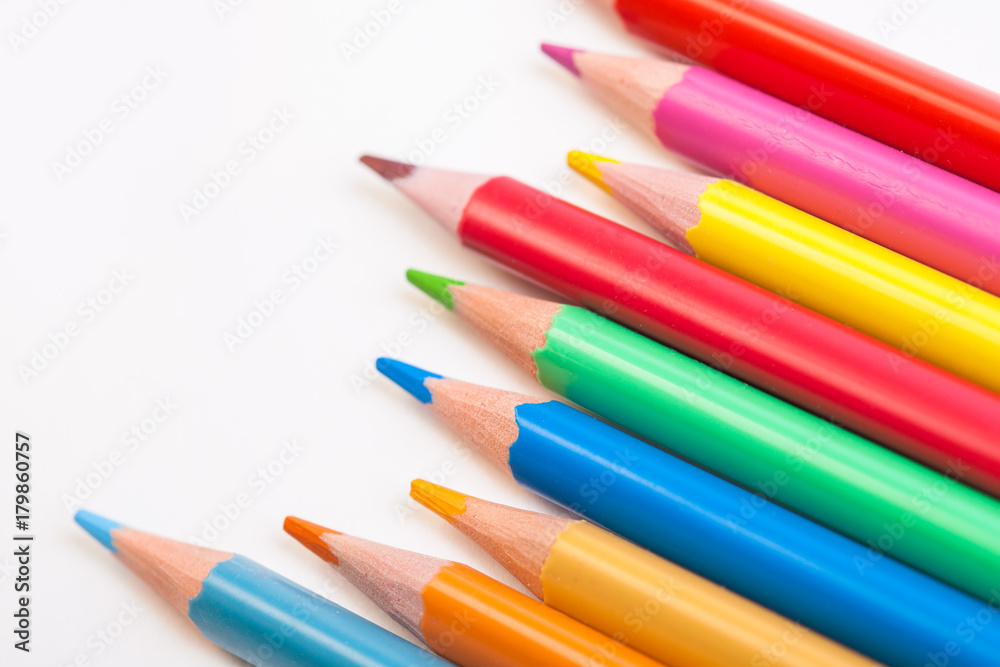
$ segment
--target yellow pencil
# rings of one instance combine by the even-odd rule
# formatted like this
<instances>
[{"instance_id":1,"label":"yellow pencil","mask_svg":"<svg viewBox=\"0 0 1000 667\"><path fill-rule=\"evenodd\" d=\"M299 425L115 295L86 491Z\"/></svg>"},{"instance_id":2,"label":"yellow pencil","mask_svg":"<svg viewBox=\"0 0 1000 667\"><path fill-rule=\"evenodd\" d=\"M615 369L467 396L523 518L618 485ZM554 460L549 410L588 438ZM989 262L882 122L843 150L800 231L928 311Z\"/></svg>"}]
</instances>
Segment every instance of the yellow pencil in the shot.
<instances>
[{"instance_id":1,"label":"yellow pencil","mask_svg":"<svg viewBox=\"0 0 1000 667\"><path fill-rule=\"evenodd\" d=\"M515 509L462 494L427 481L415 480L410 490L413 498L444 518L488 552L546 604L658 660L677 667L719 667L737 665L752 667L845 667L877 664L846 648L697 575L585 521L567 519Z\"/></svg>"},{"instance_id":2,"label":"yellow pencil","mask_svg":"<svg viewBox=\"0 0 1000 667\"><path fill-rule=\"evenodd\" d=\"M667 236L680 249L722 269L790 299L994 391L1000 392L1000 304L999 298L735 182L719 178L632 165L574 151L569 156L569 164L618 199ZM996 258L983 257L983 274L997 271Z\"/></svg>"}]
</instances>

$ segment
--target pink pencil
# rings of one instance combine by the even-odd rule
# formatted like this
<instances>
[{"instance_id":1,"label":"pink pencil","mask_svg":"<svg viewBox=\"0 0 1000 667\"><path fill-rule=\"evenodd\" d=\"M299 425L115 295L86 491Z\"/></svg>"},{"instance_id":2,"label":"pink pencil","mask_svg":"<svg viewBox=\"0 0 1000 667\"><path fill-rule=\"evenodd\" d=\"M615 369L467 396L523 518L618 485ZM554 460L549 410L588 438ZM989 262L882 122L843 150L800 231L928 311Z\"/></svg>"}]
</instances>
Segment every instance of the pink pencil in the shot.
<instances>
[{"instance_id":1,"label":"pink pencil","mask_svg":"<svg viewBox=\"0 0 1000 667\"><path fill-rule=\"evenodd\" d=\"M811 214L982 289L1000 296L1000 194L915 158L712 71L660 60L616 57L543 44L542 50L577 76L604 101L637 126L648 130L665 146L711 172L737 180ZM818 88L808 103L816 110L827 100L827 92ZM939 148L946 163L950 139L942 134Z\"/></svg>"}]
</instances>

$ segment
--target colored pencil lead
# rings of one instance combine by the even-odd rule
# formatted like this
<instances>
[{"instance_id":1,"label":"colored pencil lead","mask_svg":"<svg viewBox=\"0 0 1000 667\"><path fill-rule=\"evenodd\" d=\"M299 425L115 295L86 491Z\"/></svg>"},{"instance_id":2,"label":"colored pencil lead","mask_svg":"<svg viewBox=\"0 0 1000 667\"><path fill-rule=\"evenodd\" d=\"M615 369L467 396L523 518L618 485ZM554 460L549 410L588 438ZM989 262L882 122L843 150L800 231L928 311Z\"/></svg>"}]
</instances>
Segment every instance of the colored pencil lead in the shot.
<instances>
[{"instance_id":1,"label":"colored pencil lead","mask_svg":"<svg viewBox=\"0 0 1000 667\"><path fill-rule=\"evenodd\" d=\"M421 167L367 155L360 160L393 185L447 229L456 233L466 204L476 190L492 177L482 175Z\"/></svg>"},{"instance_id":2,"label":"colored pencil lead","mask_svg":"<svg viewBox=\"0 0 1000 667\"><path fill-rule=\"evenodd\" d=\"M313 523L291 516L287 516L283 524L283 530L319 557L335 565L339 565L336 555L330 549L326 542L322 539L325 534L332 534L337 532Z\"/></svg>"},{"instance_id":3,"label":"colored pencil lead","mask_svg":"<svg viewBox=\"0 0 1000 667\"><path fill-rule=\"evenodd\" d=\"M112 541L111 534L113 530L122 527L120 523L111 520L88 511L80 509L75 515L75 521L95 539L115 554L117 550Z\"/></svg>"},{"instance_id":4,"label":"colored pencil lead","mask_svg":"<svg viewBox=\"0 0 1000 667\"><path fill-rule=\"evenodd\" d=\"M515 408L520 405L547 402L543 399L452 380L401 362L386 358L379 358L376 364L377 369L424 404L441 420L465 438L502 469L508 470L508 450L517 438L518 428L514 418Z\"/></svg>"},{"instance_id":5,"label":"colored pencil lead","mask_svg":"<svg viewBox=\"0 0 1000 667\"><path fill-rule=\"evenodd\" d=\"M644 58L619 57L560 46L559 59L546 51L554 60L583 81L602 101L623 116L636 127L655 137L657 128L653 113L665 91L680 83L691 66L667 61Z\"/></svg>"},{"instance_id":6,"label":"colored pencil lead","mask_svg":"<svg viewBox=\"0 0 1000 667\"><path fill-rule=\"evenodd\" d=\"M310 550L338 569L350 583L363 592L395 620L417 637L423 638L420 625L423 614L422 589L441 567L448 565L448 561L421 555L355 537L294 517L287 517L284 524L286 532Z\"/></svg>"},{"instance_id":7,"label":"colored pencil lead","mask_svg":"<svg viewBox=\"0 0 1000 667\"><path fill-rule=\"evenodd\" d=\"M390 358L379 358L376 363L377 370L406 390L421 402L428 403L432 399L425 385L425 381L430 378L440 378L441 376Z\"/></svg>"},{"instance_id":8,"label":"colored pencil lead","mask_svg":"<svg viewBox=\"0 0 1000 667\"><path fill-rule=\"evenodd\" d=\"M454 285L462 286L465 284L459 281L412 269L408 269L406 273L408 281L429 296L445 306L448 310L452 310L454 306L449 286Z\"/></svg>"},{"instance_id":9,"label":"colored pencil lead","mask_svg":"<svg viewBox=\"0 0 1000 667\"><path fill-rule=\"evenodd\" d=\"M404 178L412 174L416 167L413 165L374 156L365 155L360 158L360 161L388 181L392 182L398 179Z\"/></svg>"},{"instance_id":10,"label":"colored pencil lead","mask_svg":"<svg viewBox=\"0 0 1000 667\"><path fill-rule=\"evenodd\" d=\"M566 158L569 166L624 204L666 236L673 246L691 255L696 255L685 234L700 218L699 199L708 187L719 180L715 177L673 170L663 170L638 165L624 164L609 158L573 151ZM656 192L651 192L650 180L657 180Z\"/></svg>"},{"instance_id":11,"label":"colored pencil lead","mask_svg":"<svg viewBox=\"0 0 1000 667\"><path fill-rule=\"evenodd\" d=\"M416 286L452 310L457 310L459 315L468 322L488 341L532 376L537 375L538 368L532 353L545 344L546 331L550 328L553 318L562 308L559 304L475 285L468 285L460 281L415 271L435 286L429 291L411 279Z\"/></svg>"},{"instance_id":12,"label":"colored pencil lead","mask_svg":"<svg viewBox=\"0 0 1000 667\"><path fill-rule=\"evenodd\" d=\"M202 591L202 583L216 565L234 557L232 553L187 544L132 529L120 523L100 516L85 510L79 510L75 517L78 524L117 557L125 565L183 614L188 615L190 601Z\"/></svg>"},{"instance_id":13,"label":"colored pencil lead","mask_svg":"<svg viewBox=\"0 0 1000 667\"><path fill-rule=\"evenodd\" d=\"M575 170L583 175L596 185L600 187L610 194L612 193L609 187L603 181L600 167L595 163L600 162L614 162L613 160L579 151L570 151L567 157L567 163Z\"/></svg>"},{"instance_id":14,"label":"colored pencil lead","mask_svg":"<svg viewBox=\"0 0 1000 667\"><path fill-rule=\"evenodd\" d=\"M410 495L416 500L450 522L454 523L457 517L463 514L467 508L467 496L460 493L423 480L418 479L412 481Z\"/></svg>"},{"instance_id":15,"label":"colored pencil lead","mask_svg":"<svg viewBox=\"0 0 1000 667\"><path fill-rule=\"evenodd\" d=\"M546 43L542 43L540 49L547 55L577 76L580 77L580 72L573 61L573 55L581 50Z\"/></svg>"},{"instance_id":16,"label":"colored pencil lead","mask_svg":"<svg viewBox=\"0 0 1000 667\"><path fill-rule=\"evenodd\" d=\"M560 533L572 520L531 512L511 511L503 512L502 507L427 481L418 479L411 482L411 497L453 525L495 559L537 597L544 600L541 582L541 575L549 547Z\"/></svg>"}]
</instances>

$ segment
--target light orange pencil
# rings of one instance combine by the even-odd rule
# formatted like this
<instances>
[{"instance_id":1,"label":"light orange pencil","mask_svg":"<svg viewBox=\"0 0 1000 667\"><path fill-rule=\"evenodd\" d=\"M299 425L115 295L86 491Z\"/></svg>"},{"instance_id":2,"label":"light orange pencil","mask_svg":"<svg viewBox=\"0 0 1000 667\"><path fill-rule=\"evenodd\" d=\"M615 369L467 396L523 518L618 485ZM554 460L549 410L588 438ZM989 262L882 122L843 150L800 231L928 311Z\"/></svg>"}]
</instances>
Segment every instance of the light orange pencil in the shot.
<instances>
[{"instance_id":1,"label":"light orange pencil","mask_svg":"<svg viewBox=\"0 0 1000 667\"><path fill-rule=\"evenodd\" d=\"M545 605L465 565L387 546L340 533L294 517L286 517L284 527L287 532L317 555L334 565L353 584L437 653L457 664L469 667L585 667L589 666L624 667L663 667L660 663Z\"/></svg>"},{"instance_id":2,"label":"light orange pencil","mask_svg":"<svg viewBox=\"0 0 1000 667\"><path fill-rule=\"evenodd\" d=\"M546 604L654 658L677 667L727 667L732 665L798 667L863 667L877 664L853 651L586 521L555 517L489 502L422 480L414 480L410 496L445 519L493 557Z\"/></svg>"}]
</instances>

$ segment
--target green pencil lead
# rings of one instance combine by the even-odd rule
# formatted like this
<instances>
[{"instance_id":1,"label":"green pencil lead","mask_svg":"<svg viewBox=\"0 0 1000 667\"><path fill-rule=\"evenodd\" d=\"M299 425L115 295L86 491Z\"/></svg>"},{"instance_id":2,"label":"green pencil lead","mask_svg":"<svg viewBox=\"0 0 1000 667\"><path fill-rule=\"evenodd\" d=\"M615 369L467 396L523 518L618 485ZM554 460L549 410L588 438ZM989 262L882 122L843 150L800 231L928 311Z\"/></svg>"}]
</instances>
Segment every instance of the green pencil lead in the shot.
<instances>
[{"instance_id":1,"label":"green pencil lead","mask_svg":"<svg viewBox=\"0 0 1000 667\"><path fill-rule=\"evenodd\" d=\"M464 282L412 269L408 269L406 275L408 281L422 291L442 304L449 310L454 310L454 300L449 288L452 285L463 286Z\"/></svg>"}]
</instances>

